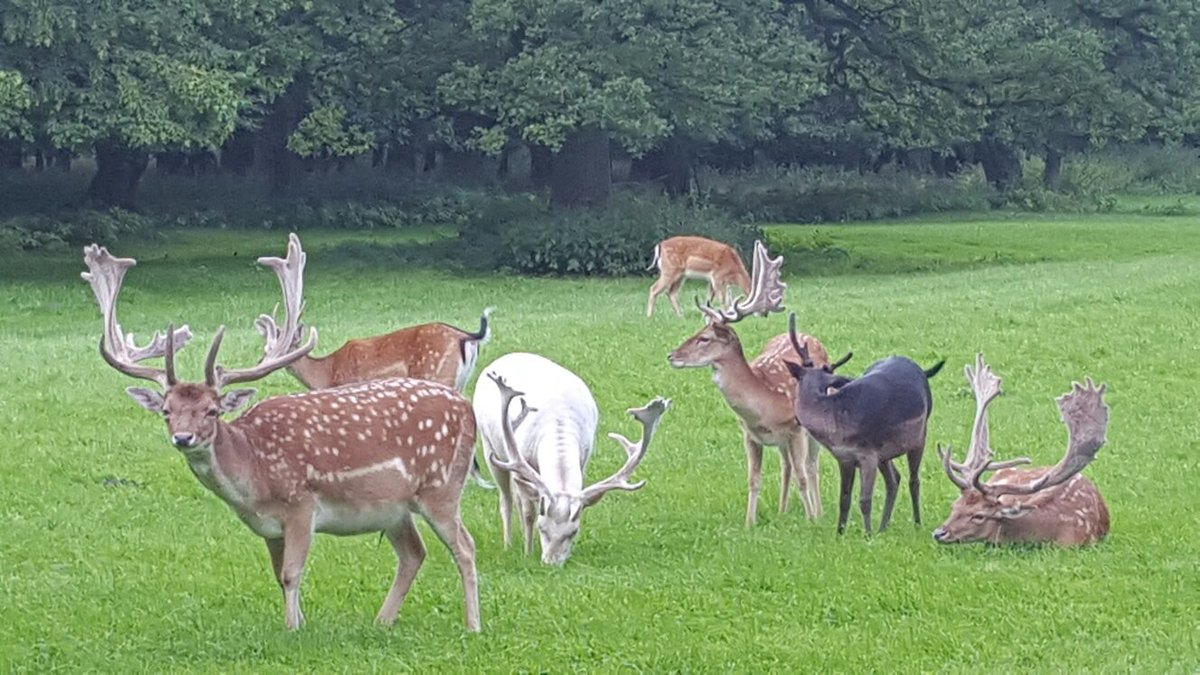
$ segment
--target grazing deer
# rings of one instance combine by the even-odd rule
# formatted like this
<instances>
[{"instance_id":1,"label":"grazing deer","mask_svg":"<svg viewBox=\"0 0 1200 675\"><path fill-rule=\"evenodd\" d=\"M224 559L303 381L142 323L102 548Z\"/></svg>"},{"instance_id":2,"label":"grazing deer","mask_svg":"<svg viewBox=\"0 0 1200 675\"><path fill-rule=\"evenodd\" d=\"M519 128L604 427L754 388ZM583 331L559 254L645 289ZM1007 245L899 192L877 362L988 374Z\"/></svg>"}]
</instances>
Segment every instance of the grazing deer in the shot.
<instances>
[{"instance_id":1,"label":"grazing deer","mask_svg":"<svg viewBox=\"0 0 1200 675\"><path fill-rule=\"evenodd\" d=\"M780 279L781 257L771 260L761 242L756 242L753 263L753 279L748 297L738 300L727 311L697 304L706 318L706 326L669 354L668 361L676 368L712 366L713 380L738 419L741 426L748 467L748 498L745 521L747 527L755 525L758 497L760 492L763 446L777 446L781 455L781 483L779 509L781 513L787 510L790 485L795 481L808 519L817 519L822 513L819 485L818 453L811 450L807 431L796 421L793 402L794 388L784 362L784 358L797 358L787 334L780 334L768 341L761 354L752 362L747 362L740 340L731 325L754 313L766 314L781 310L785 285ZM820 365L828 364L826 350L816 338L806 335L801 338L813 360Z\"/></svg>"},{"instance_id":2,"label":"grazing deer","mask_svg":"<svg viewBox=\"0 0 1200 675\"><path fill-rule=\"evenodd\" d=\"M486 308L481 316L479 331L471 333L444 323L427 323L405 328L380 336L349 340L334 352L324 357L302 356L289 366L288 371L309 389L320 389L387 378L404 377L433 381L463 391L472 376L481 347L490 340L489 317L493 308Z\"/></svg>"},{"instance_id":3,"label":"grazing deer","mask_svg":"<svg viewBox=\"0 0 1200 675\"><path fill-rule=\"evenodd\" d=\"M826 366L818 362L796 333L794 312L789 318L789 336L802 363L786 362L795 382L794 408L796 420L836 457L840 467L839 535L845 531L856 468L861 474L860 506L866 534L871 534L871 507L876 472L882 469L886 492L880 530L886 529L890 521L898 489L899 473L891 461L902 455L907 457L914 523L920 526L920 487L919 468L924 452L928 419L932 409L932 397L928 382L945 365L943 360L926 371L906 357L894 356L875 362L857 379L838 376L834 371L850 357Z\"/></svg>"},{"instance_id":4,"label":"grazing deer","mask_svg":"<svg viewBox=\"0 0 1200 675\"><path fill-rule=\"evenodd\" d=\"M499 506L505 547L511 546L512 499L515 491L521 515L525 554L532 552L532 531L536 521L544 565L562 565L569 556L580 527L581 513L612 490L635 491L646 482L629 483L629 478L642 461L662 414L668 409L671 401L656 397L645 407L628 411L643 427L643 438L636 445L615 432L608 435L624 447L628 459L614 475L584 488L584 477L591 454L599 416L597 406L587 385L570 371L544 357L526 353L510 353L490 364L476 387L473 403L485 456L500 492ZM508 414L511 400L522 396L522 408L514 421Z\"/></svg>"},{"instance_id":5,"label":"grazing deer","mask_svg":"<svg viewBox=\"0 0 1200 675\"><path fill-rule=\"evenodd\" d=\"M656 298L665 292L677 316L682 316L678 295L686 279L705 279L709 284L708 303L719 295L724 296L724 305L728 306L731 301L733 287L741 289L744 295L750 293L751 279L738 253L729 245L702 237L692 236L678 236L669 238L656 245L651 265L646 270L660 269L660 276L650 289L647 307L647 317L653 316Z\"/></svg>"},{"instance_id":6,"label":"grazing deer","mask_svg":"<svg viewBox=\"0 0 1200 675\"><path fill-rule=\"evenodd\" d=\"M316 330L297 348L305 256L294 233L289 239L287 258L262 257L259 262L274 269L282 287L287 318L281 328L272 316L261 315L255 323L266 344L262 359L250 369L228 370L216 363L224 327L219 328L206 358L204 383L179 382L174 368L174 330L169 328L158 351L155 341L141 350L122 334L116 320L116 303L124 275L135 260L112 257L106 249L91 245L84 250L88 271L82 275L92 286L105 323L99 351L108 365L129 376L156 382L162 390L130 387L127 392L139 405L164 417L172 444L180 450L197 479L229 505L254 532L264 538L284 598L286 627L296 630L303 622L298 589L314 532L348 535L382 531L392 544L399 560L395 579L376 618L379 623L392 624L425 555L425 548L411 516L421 514L451 551L463 583L468 631L480 630L474 543L459 517L459 502L473 453L475 422L468 402L449 386L412 379L392 379L264 399L231 423L219 417L245 405L256 392L252 389L223 390L229 385L261 379L315 348ZM140 359L165 355L164 369L139 365Z\"/></svg>"},{"instance_id":7,"label":"grazing deer","mask_svg":"<svg viewBox=\"0 0 1200 675\"><path fill-rule=\"evenodd\" d=\"M1032 462L1027 458L996 462L989 444L987 406L1001 393L1000 382L979 354L974 369L966 365L965 372L975 394L976 410L970 446L964 464L953 463L951 447L938 450L947 475L962 493L952 506L950 516L933 534L935 541L945 544L973 542L1004 543L1056 543L1063 546L1086 545L1103 539L1109 531L1109 514L1105 503L1095 485L1079 472L1091 462L1105 442L1109 411L1103 399L1106 385L1097 388L1089 377L1082 386L1074 382L1071 391L1055 399L1068 434L1068 451L1056 466L1018 469L1012 467ZM986 483L982 481L983 474L994 471L994 475Z\"/></svg>"}]
</instances>

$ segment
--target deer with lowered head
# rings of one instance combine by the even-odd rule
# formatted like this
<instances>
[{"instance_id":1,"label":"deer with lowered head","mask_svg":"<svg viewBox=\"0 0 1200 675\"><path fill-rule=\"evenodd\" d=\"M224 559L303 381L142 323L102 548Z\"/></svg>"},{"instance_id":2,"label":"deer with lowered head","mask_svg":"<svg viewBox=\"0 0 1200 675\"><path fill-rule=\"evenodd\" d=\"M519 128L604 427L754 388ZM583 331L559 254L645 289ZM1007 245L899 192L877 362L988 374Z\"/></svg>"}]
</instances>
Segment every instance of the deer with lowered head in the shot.
<instances>
[{"instance_id":1,"label":"deer with lowered head","mask_svg":"<svg viewBox=\"0 0 1200 675\"><path fill-rule=\"evenodd\" d=\"M297 347L305 255L295 234L289 237L287 258L263 257L258 262L274 269L282 287L286 319L280 327L273 316L261 315L255 323L266 344L260 361L248 369L227 369L216 362L225 327L219 327L206 357L204 382L180 382L175 371L176 331L172 328L141 349L116 324L116 301L126 272L136 261L112 256L106 249L93 245L85 248L86 279L91 284L105 323L99 351L109 365L123 374L157 383L156 389L130 387L127 392L141 407L163 416L169 437L199 481L229 505L250 529L265 540L274 573L284 595L286 627L296 630L303 622L298 591L314 532L342 535L382 532L392 544L398 559L397 574L375 620L386 625L394 621L427 552L412 517L419 513L450 550L462 579L467 630L480 631L474 542L461 521L459 503L473 454L475 422L469 403L452 387L419 380L399 378L263 399L232 422L220 418L244 406L256 392L252 389L227 389L230 385L258 380L290 364L316 347L316 330ZM158 355L165 358L163 369L139 362Z\"/></svg>"},{"instance_id":2,"label":"deer with lowered head","mask_svg":"<svg viewBox=\"0 0 1200 675\"><path fill-rule=\"evenodd\" d=\"M788 358L800 358L786 333L772 338L752 363L747 361L739 337L731 326L749 315L781 311L785 285L780 278L782 256L772 260L761 242L755 242L753 276L749 296L738 300L724 311L696 303L706 318L707 325L668 355L668 361L675 368L712 367L714 382L739 420L747 459L748 497L745 519L747 528L755 524L760 487L763 446L777 446L781 456L780 513L788 508L790 486L795 483L808 519L817 519L822 513L819 485L818 452L810 447L808 431L795 418L793 398L796 391L784 361ZM816 338L805 335L796 337L814 363L822 366L829 365L826 350ZM850 359L848 355L833 368Z\"/></svg>"},{"instance_id":3,"label":"deer with lowered head","mask_svg":"<svg viewBox=\"0 0 1200 675\"><path fill-rule=\"evenodd\" d=\"M302 356L288 367L289 372L310 389L320 389L386 378L405 377L438 382L460 391L464 390L474 370L480 350L490 339L489 318L493 308L486 308L481 316L479 330L474 334L442 322L426 323L404 328L376 337L351 339L326 357Z\"/></svg>"},{"instance_id":4,"label":"deer with lowered head","mask_svg":"<svg viewBox=\"0 0 1200 675\"><path fill-rule=\"evenodd\" d=\"M663 414L671 402L656 396L647 406L627 411L644 427L641 440L635 444L616 432L608 435L625 449L627 459L621 468L611 476L585 487L584 482L599 418L598 408L589 389L577 375L548 359L530 353L510 353L489 364L476 387L473 402L484 453L499 490L499 507L505 548L511 545L512 502L515 498L519 507L526 555L532 552L533 530L536 525L544 564L563 565L569 556L580 527L582 512L613 490L634 491L643 487L646 481L628 482L642 460ZM514 398L521 398L521 410L511 417L510 407Z\"/></svg>"},{"instance_id":5,"label":"deer with lowered head","mask_svg":"<svg viewBox=\"0 0 1200 675\"><path fill-rule=\"evenodd\" d=\"M965 462L961 465L953 461L951 448L939 449L946 475L961 491L948 518L933 534L935 541L945 544L974 542L1003 543L1054 543L1067 547L1091 544L1104 538L1109 531L1109 512L1095 484L1080 473L1094 458L1105 442L1109 411L1103 399L1107 386L1097 387L1088 377L1083 385L1074 382L1071 391L1055 399L1068 433L1067 452L1054 467L1014 468L1032 461L1025 457L1004 461L994 461L989 442L987 407L1001 392L1001 381L978 354L974 369L966 365L965 372L975 394L976 410L970 445ZM983 475L995 472L985 483Z\"/></svg>"},{"instance_id":6,"label":"deer with lowered head","mask_svg":"<svg viewBox=\"0 0 1200 675\"><path fill-rule=\"evenodd\" d=\"M901 477L891 461L901 456L907 457L914 523L920 526L920 485L919 468L924 452L928 419L932 409L932 397L928 382L944 366L944 360L925 370L906 357L892 356L874 363L856 380L834 373L849 357L834 364L819 364L796 331L795 313L789 317L789 333L795 352L802 358L799 364L789 361L786 365L794 379L794 414L797 421L834 455L840 470L840 488L838 534L844 533L856 471L861 474L860 507L866 534L871 534L872 497L876 474L881 471L885 485L885 499L879 530L885 530L890 522Z\"/></svg>"},{"instance_id":7,"label":"deer with lowered head","mask_svg":"<svg viewBox=\"0 0 1200 675\"><path fill-rule=\"evenodd\" d=\"M683 316L678 300L678 295L686 279L703 279L709 283L708 303L712 302L718 295L723 296L725 306L729 305L734 287L749 295L751 278L736 250L724 243L697 236L677 236L666 239L655 246L652 262L648 270L659 269L660 275L650 289L646 315L652 317L657 297L665 292L677 316Z\"/></svg>"}]
</instances>

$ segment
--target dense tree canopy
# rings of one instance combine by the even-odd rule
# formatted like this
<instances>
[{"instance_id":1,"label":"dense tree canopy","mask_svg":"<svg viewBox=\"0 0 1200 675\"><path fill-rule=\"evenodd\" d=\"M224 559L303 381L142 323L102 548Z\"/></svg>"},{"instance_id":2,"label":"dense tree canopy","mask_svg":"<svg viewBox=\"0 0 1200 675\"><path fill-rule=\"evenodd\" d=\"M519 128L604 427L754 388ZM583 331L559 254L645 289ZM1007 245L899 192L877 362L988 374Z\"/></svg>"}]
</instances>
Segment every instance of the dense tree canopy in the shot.
<instances>
[{"instance_id":1,"label":"dense tree canopy","mask_svg":"<svg viewBox=\"0 0 1200 675\"><path fill-rule=\"evenodd\" d=\"M151 152L216 150L248 133L259 159L285 184L290 158L347 156L387 147L400 156L420 149L501 155L521 145L530 149L536 173L565 204L602 202L608 191L610 147L633 156L638 179L656 179L676 194L688 190L691 170L707 148L793 147L801 160L835 146L862 160L888 151L919 152L981 163L995 186L1012 186L1021 152L1044 155L1050 182L1062 153L1115 139L1175 141L1196 136L1200 113L1200 6L1181 0L999 0L982 4L957 0L747 0L356 0L0 0L0 140L95 155L99 168L90 195L103 203L127 204Z\"/></svg>"}]
</instances>

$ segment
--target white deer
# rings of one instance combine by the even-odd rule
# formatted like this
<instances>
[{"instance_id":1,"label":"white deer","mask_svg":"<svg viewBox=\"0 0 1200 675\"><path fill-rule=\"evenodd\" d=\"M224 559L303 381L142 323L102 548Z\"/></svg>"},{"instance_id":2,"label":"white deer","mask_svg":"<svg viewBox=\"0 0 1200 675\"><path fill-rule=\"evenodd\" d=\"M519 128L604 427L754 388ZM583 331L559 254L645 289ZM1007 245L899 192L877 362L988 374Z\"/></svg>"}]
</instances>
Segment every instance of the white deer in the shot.
<instances>
[{"instance_id":1,"label":"white deer","mask_svg":"<svg viewBox=\"0 0 1200 675\"><path fill-rule=\"evenodd\" d=\"M579 529L582 511L613 490L633 491L642 487L646 481L630 483L628 479L642 460L662 414L669 408L670 401L656 396L646 407L628 410L643 426L643 438L636 444L615 432L608 435L624 447L628 459L619 471L607 478L584 488L584 479L600 415L591 391L578 376L549 359L530 353L511 353L500 358L487 367L476 388L473 403L484 453L499 490L499 506L505 547L511 546L512 503L515 492L521 512L525 554L532 552L532 531L536 521L544 564L561 565L567 560ZM514 419L508 415L510 402L522 396L522 409Z\"/></svg>"}]
</instances>

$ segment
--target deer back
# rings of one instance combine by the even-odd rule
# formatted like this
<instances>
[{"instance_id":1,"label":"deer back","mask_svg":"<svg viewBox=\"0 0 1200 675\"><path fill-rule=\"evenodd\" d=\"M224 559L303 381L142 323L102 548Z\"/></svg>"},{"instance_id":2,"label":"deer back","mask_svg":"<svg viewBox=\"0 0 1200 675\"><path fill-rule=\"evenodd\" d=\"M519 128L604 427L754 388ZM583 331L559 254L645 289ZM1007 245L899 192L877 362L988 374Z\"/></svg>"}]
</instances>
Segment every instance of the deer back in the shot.
<instances>
[{"instance_id":1,"label":"deer back","mask_svg":"<svg viewBox=\"0 0 1200 675\"><path fill-rule=\"evenodd\" d=\"M386 378L405 377L427 380L454 387L465 358L464 343L470 335L462 330L444 323L428 323L401 329L381 336L349 340L329 356L312 360L327 364L328 380L323 386L332 387Z\"/></svg>"},{"instance_id":2,"label":"deer back","mask_svg":"<svg viewBox=\"0 0 1200 675\"><path fill-rule=\"evenodd\" d=\"M788 400L789 410L794 406L796 393L795 381L785 365L786 361L798 362L802 359L793 346L787 332L773 337L766 344L761 352L750 364L752 370L772 392L783 396ZM815 365L821 366L829 363L827 351L817 338L798 332L797 337L808 352Z\"/></svg>"}]
</instances>

